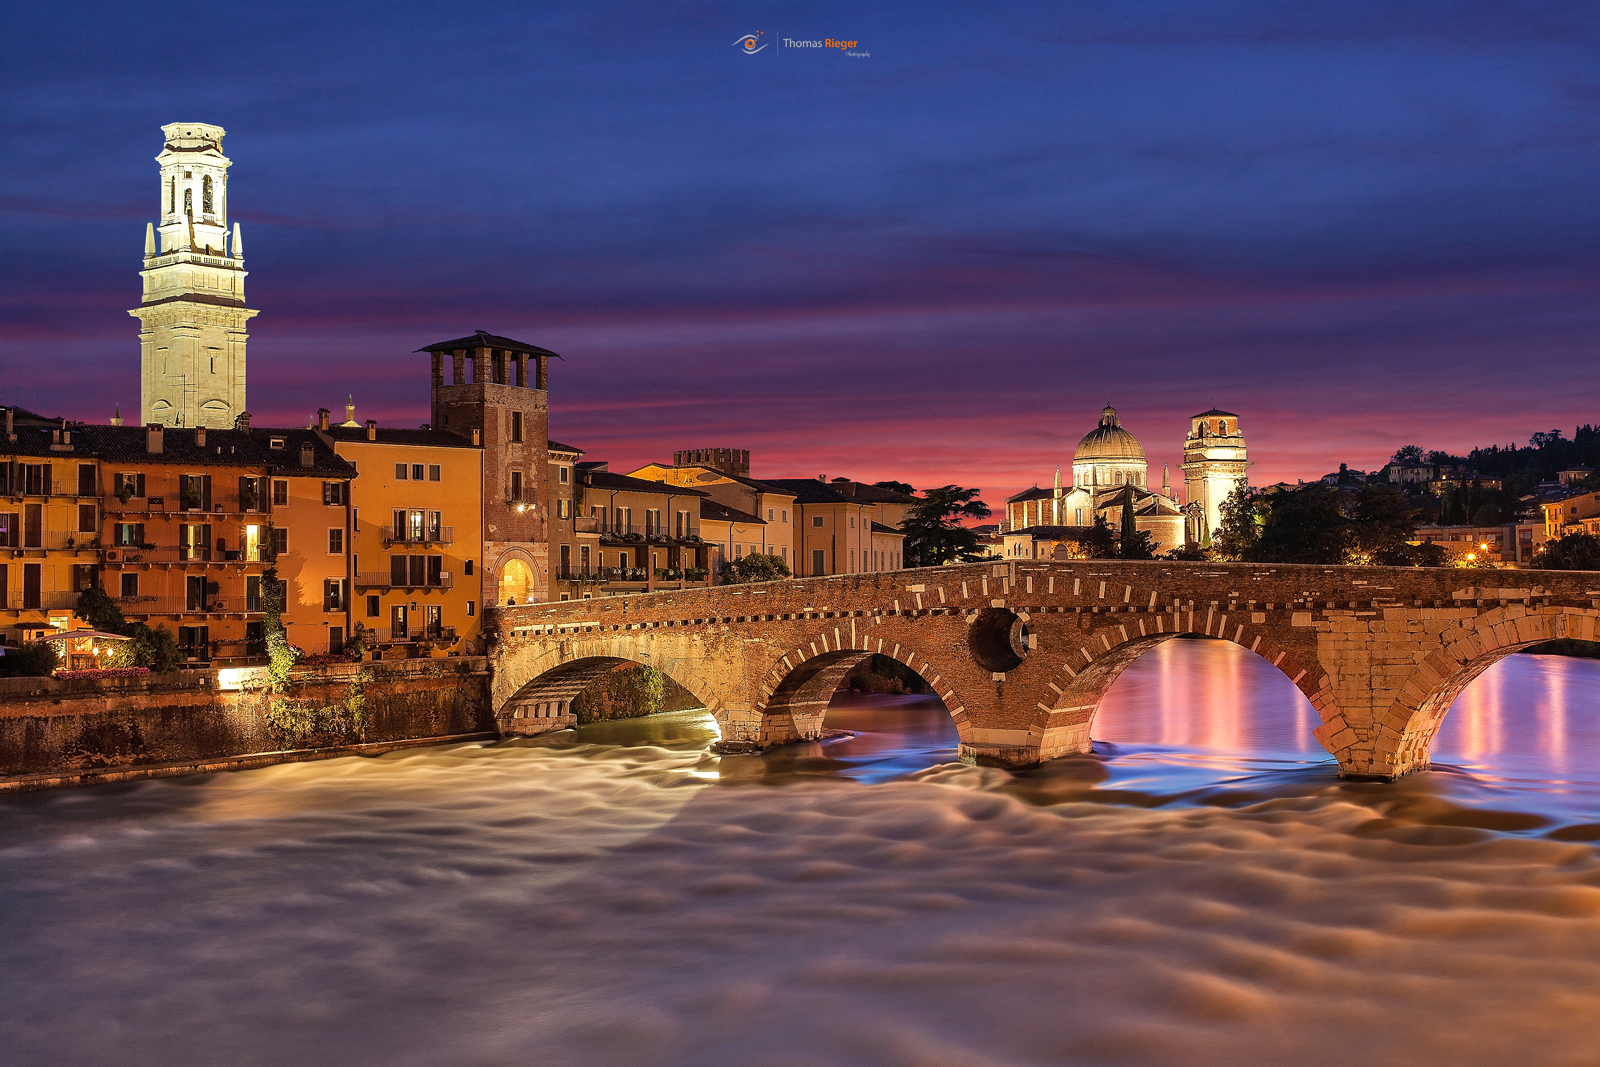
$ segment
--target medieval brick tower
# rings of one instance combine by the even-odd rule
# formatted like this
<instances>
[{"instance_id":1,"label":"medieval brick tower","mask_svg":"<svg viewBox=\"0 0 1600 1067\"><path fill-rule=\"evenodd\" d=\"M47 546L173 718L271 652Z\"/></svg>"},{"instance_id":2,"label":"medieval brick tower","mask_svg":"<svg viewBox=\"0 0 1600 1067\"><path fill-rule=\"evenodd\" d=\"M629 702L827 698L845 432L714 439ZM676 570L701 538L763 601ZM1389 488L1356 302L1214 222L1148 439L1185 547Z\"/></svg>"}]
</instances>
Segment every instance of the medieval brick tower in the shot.
<instances>
[{"instance_id":1,"label":"medieval brick tower","mask_svg":"<svg viewBox=\"0 0 1600 1067\"><path fill-rule=\"evenodd\" d=\"M1235 413L1213 409L1191 417L1191 430L1184 442L1184 463L1188 543L1200 547L1209 547L1221 521L1221 505L1237 486L1246 482L1247 461L1246 444Z\"/></svg>"},{"instance_id":2,"label":"medieval brick tower","mask_svg":"<svg viewBox=\"0 0 1600 1067\"><path fill-rule=\"evenodd\" d=\"M467 439L483 448L483 602L495 603L500 582L508 568L516 569L519 583L538 590L542 600L549 588L548 534L552 496L549 483L548 400L548 361L562 357L541 347L478 331L475 335L430 345L417 351L431 353L432 426Z\"/></svg>"},{"instance_id":3,"label":"medieval brick tower","mask_svg":"<svg viewBox=\"0 0 1600 1067\"><path fill-rule=\"evenodd\" d=\"M164 126L165 146L156 159L160 167L161 223L146 225L142 305L128 313L141 321L141 420L146 424L230 428L246 407L246 324L258 312L245 307L243 262L239 226L234 224L230 249L227 216L227 172L231 162L222 152L223 128L199 123L175 123Z\"/></svg>"}]
</instances>

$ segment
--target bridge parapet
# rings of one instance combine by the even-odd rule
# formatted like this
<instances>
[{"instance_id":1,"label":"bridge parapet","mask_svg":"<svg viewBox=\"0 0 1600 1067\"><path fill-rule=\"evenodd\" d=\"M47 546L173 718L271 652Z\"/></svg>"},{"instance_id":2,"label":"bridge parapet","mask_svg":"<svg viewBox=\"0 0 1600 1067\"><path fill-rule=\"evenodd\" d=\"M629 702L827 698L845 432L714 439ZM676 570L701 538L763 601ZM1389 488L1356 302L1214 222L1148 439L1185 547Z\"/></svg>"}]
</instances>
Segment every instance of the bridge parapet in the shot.
<instances>
[{"instance_id":1,"label":"bridge parapet","mask_svg":"<svg viewBox=\"0 0 1600 1067\"><path fill-rule=\"evenodd\" d=\"M931 569L781 581L490 609L494 704L504 734L538 732L566 722L553 715L584 684L620 663L650 663L696 694L720 723L726 744L758 747L818 736L831 690L852 666L875 652L890 656L918 671L944 700L960 733L962 758L1020 766L1088 749L1094 712L1120 672L1151 646L1185 633L1229 640L1273 663L1309 699L1322 721L1315 734L1347 774L1389 777L1427 767L1427 747L1450 700L1488 665L1517 648L1561 636L1595 641L1600 609L1600 574L1089 560L991 562Z\"/></svg>"}]
</instances>

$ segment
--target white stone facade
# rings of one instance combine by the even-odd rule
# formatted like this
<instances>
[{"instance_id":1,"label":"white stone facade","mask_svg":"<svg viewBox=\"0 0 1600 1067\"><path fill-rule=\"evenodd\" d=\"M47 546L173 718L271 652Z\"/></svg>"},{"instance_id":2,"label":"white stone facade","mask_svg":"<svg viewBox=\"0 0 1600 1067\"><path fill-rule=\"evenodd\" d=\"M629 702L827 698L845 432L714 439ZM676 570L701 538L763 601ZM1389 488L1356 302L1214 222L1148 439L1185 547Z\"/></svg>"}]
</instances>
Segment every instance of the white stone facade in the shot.
<instances>
[{"instance_id":1,"label":"white stone facade","mask_svg":"<svg viewBox=\"0 0 1600 1067\"><path fill-rule=\"evenodd\" d=\"M227 212L227 172L231 162L222 152L223 128L199 123L174 123L162 127L166 143L156 159L160 167L160 225L146 225L142 305L128 313L141 321L141 420L146 424L230 428L246 407L246 349L248 320L259 312L245 307L242 247L238 225L234 224L230 248Z\"/></svg>"},{"instance_id":2,"label":"white stone facade","mask_svg":"<svg viewBox=\"0 0 1600 1067\"><path fill-rule=\"evenodd\" d=\"M1245 484L1248 465L1246 446L1236 414L1214 409L1192 417L1190 431L1185 440L1183 464L1189 543L1201 547L1209 547L1213 536L1220 527L1222 504L1238 485Z\"/></svg>"}]
</instances>

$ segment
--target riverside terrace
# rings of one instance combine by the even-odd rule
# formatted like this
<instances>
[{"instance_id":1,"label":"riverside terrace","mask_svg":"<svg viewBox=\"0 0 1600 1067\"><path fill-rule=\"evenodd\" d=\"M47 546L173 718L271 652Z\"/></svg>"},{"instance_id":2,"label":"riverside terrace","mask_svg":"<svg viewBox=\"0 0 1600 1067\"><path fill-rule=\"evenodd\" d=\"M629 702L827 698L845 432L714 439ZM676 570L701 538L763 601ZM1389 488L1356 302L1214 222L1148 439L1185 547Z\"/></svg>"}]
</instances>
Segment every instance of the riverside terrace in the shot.
<instances>
[{"instance_id":1,"label":"riverside terrace","mask_svg":"<svg viewBox=\"0 0 1600 1067\"><path fill-rule=\"evenodd\" d=\"M917 671L941 696L959 731L962 760L1021 766L1088 750L1097 705L1123 669L1156 644L1188 633L1233 641L1276 667L1308 698L1322 720L1314 734L1346 775L1391 778L1428 767L1430 742L1457 693L1492 663L1521 648L1552 639L1600 640L1600 573L1107 561L1092 561L984 563L919 570L806 579L494 609L490 614L493 711L502 736L534 734L571 725L570 700L600 675L622 663L650 664L695 694L719 723L725 748L754 750L819 736L829 699L848 670L873 653L888 655Z\"/></svg>"}]
</instances>

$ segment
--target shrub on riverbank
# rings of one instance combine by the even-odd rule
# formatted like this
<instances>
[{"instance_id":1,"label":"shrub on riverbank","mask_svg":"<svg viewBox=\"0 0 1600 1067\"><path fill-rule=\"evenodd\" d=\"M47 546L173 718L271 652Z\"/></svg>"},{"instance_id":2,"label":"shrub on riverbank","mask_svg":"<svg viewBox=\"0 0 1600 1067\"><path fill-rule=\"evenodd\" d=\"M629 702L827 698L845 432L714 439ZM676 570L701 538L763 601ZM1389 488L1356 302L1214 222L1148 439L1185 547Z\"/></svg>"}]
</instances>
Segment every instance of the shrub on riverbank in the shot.
<instances>
[{"instance_id":1,"label":"shrub on riverbank","mask_svg":"<svg viewBox=\"0 0 1600 1067\"><path fill-rule=\"evenodd\" d=\"M15 648L7 648L5 654L0 657L0 676L17 677L48 677L54 672L59 661L54 645L48 642L38 642Z\"/></svg>"},{"instance_id":2,"label":"shrub on riverbank","mask_svg":"<svg viewBox=\"0 0 1600 1067\"><path fill-rule=\"evenodd\" d=\"M856 693L900 695L905 694L926 694L932 691L924 679L912 669L890 657L879 654L875 654L848 672L840 687Z\"/></svg>"},{"instance_id":3,"label":"shrub on riverbank","mask_svg":"<svg viewBox=\"0 0 1600 1067\"><path fill-rule=\"evenodd\" d=\"M571 708L579 723L639 717L664 711L664 677L652 668L643 666L625 666L614 670L582 692L572 701Z\"/></svg>"}]
</instances>

